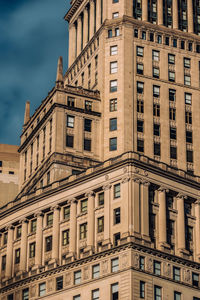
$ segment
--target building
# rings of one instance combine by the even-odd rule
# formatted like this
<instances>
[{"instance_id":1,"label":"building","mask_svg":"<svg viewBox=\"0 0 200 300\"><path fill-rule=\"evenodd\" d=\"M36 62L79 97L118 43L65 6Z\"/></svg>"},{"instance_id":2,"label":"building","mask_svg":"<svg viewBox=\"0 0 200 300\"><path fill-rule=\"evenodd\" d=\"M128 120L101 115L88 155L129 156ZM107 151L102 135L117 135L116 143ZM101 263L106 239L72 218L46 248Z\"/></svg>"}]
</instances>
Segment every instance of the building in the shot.
<instances>
[{"instance_id":1,"label":"building","mask_svg":"<svg viewBox=\"0 0 200 300\"><path fill-rule=\"evenodd\" d=\"M2 206L10 201L12 201L17 195L19 191L18 179L19 175L19 159L18 146L10 145L0 144L0 205Z\"/></svg>"},{"instance_id":2,"label":"building","mask_svg":"<svg viewBox=\"0 0 200 300\"><path fill-rule=\"evenodd\" d=\"M1 299L69 299L73 300L100 299L110 300L153 299L200 300L200 170L199 166L200 148L198 134L199 127L200 53L199 21L200 9L199 1L98 0L94 1L73 0L65 18L69 23L69 68L63 77L62 58L59 57L56 84L31 118L30 103L26 103L25 116L20 148L20 191L15 200L1 209L0 216L1 248L0 252L1 284Z\"/></svg>"}]
</instances>

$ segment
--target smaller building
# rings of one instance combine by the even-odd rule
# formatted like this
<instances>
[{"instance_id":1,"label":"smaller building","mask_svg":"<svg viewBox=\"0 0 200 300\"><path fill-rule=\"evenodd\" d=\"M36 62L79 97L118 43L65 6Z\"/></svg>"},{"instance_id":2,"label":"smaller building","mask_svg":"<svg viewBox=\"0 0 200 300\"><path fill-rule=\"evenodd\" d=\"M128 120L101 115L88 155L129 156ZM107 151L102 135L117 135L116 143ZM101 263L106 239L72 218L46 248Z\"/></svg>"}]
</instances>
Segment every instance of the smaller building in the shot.
<instances>
[{"instance_id":1,"label":"smaller building","mask_svg":"<svg viewBox=\"0 0 200 300\"><path fill-rule=\"evenodd\" d=\"M2 206L15 198L18 192L18 184L19 164L19 159L18 146L14 145L0 144L0 206Z\"/></svg>"}]
</instances>

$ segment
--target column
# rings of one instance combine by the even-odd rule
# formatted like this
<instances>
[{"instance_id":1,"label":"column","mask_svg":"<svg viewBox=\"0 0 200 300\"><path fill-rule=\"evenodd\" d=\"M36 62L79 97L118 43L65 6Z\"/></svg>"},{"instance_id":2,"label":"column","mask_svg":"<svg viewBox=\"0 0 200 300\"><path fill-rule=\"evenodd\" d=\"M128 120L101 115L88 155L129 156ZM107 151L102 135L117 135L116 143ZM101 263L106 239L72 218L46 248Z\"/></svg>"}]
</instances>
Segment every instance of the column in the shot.
<instances>
[{"instance_id":1,"label":"column","mask_svg":"<svg viewBox=\"0 0 200 300\"><path fill-rule=\"evenodd\" d=\"M159 242L160 246L165 246L167 243L167 224L166 207L166 192L168 192L168 190L164 187L160 187L158 190L159 211L159 219L158 223L159 229Z\"/></svg>"},{"instance_id":2,"label":"column","mask_svg":"<svg viewBox=\"0 0 200 300\"><path fill-rule=\"evenodd\" d=\"M184 204L184 199L186 198L184 195L180 194L178 194L176 198L177 198L177 209L178 213L177 218L177 247L180 252L184 251L186 247L185 238L185 221Z\"/></svg>"},{"instance_id":3,"label":"column","mask_svg":"<svg viewBox=\"0 0 200 300\"><path fill-rule=\"evenodd\" d=\"M142 0L142 21L148 21L148 0Z\"/></svg>"},{"instance_id":4,"label":"column","mask_svg":"<svg viewBox=\"0 0 200 300\"><path fill-rule=\"evenodd\" d=\"M196 220L195 227L196 239L195 237L196 243L196 257L198 260L199 263L200 255L200 199L198 199L195 203L195 214Z\"/></svg>"},{"instance_id":5,"label":"column","mask_svg":"<svg viewBox=\"0 0 200 300\"><path fill-rule=\"evenodd\" d=\"M132 182L133 196L133 223L134 235L138 237L140 237L141 230L140 229L140 182L141 182L140 178L136 177L134 177Z\"/></svg>"},{"instance_id":6,"label":"column","mask_svg":"<svg viewBox=\"0 0 200 300\"><path fill-rule=\"evenodd\" d=\"M109 184L103 186L104 196L104 240L105 244L108 243L110 243L110 211L111 193L111 187L113 187Z\"/></svg>"},{"instance_id":7,"label":"column","mask_svg":"<svg viewBox=\"0 0 200 300\"><path fill-rule=\"evenodd\" d=\"M141 191L140 189L141 195L141 230L142 238L150 241L149 232L149 187L150 183L146 181L142 181L141 184Z\"/></svg>"},{"instance_id":8,"label":"column","mask_svg":"<svg viewBox=\"0 0 200 300\"><path fill-rule=\"evenodd\" d=\"M37 218L37 222L36 237L36 241L35 258L35 264L38 268L39 267L42 265L42 261L43 243L43 214L44 213L40 212L35 215Z\"/></svg>"},{"instance_id":9,"label":"column","mask_svg":"<svg viewBox=\"0 0 200 300\"><path fill-rule=\"evenodd\" d=\"M76 251L77 232L77 223L76 219L77 211L77 200L75 199L71 199L70 204L71 204L70 209L70 225L69 242L69 251L71 255L75 255Z\"/></svg>"},{"instance_id":10,"label":"column","mask_svg":"<svg viewBox=\"0 0 200 300\"><path fill-rule=\"evenodd\" d=\"M97 9L96 14L96 31L100 28L101 24L101 0L96 0L96 5Z\"/></svg>"},{"instance_id":11,"label":"column","mask_svg":"<svg viewBox=\"0 0 200 300\"><path fill-rule=\"evenodd\" d=\"M91 247L92 250L94 246L94 238L95 220L94 214L95 202L95 195L92 191L90 192L85 194L85 198L86 196L88 199L88 224L87 241L87 246Z\"/></svg>"},{"instance_id":12,"label":"column","mask_svg":"<svg viewBox=\"0 0 200 300\"><path fill-rule=\"evenodd\" d=\"M93 36L94 34L94 2L92 1L90 1L90 34L89 38L90 40Z\"/></svg>"},{"instance_id":13,"label":"column","mask_svg":"<svg viewBox=\"0 0 200 300\"><path fill-rule=\"evenodd\" d=\"M157 1L158 5L157 7L158 19L158 25L163 25L163 0L159 0Z\"/></svg>"},{"instance_id":14,"label":"column","mask_svg":"<svg viewBox=\"0 0 200 300\"><path fill-rule=\"evenodd\" d=\"M85 7L84 11L83 24L83 48L85 47L88 41L88 7Z\"/></svg>"},{"instance_id":15,"label":"column","mask_svg":"<svg viewBox=\"0 0 200 300\"><path fill-rule=\"evenodd\" d=\"M81 41L82 29L82 25L81 16L79 16L77 22L77 56L80 54L81 50Z\"/></svg>"},{"instance_id":16,"label":"column","mask_svg":"<svg viewBox=\"0 0 200 300\"><path fill-rule=\"evenodd\" d=\"M131 215L130 215L132 211L131 194L131 181L129 176L122 178L122 196L124 205L121 207L122 211L122 216L120 217L124 220L124 224L125 230L123 233L122 238L125 234L125 236L129 236L132 228Z\"/></svg>"},{"instance_id":17,"label":"column","mask_svg":"<svg viewBox=\"0 0 200 300\"><path fill-rule=\"evenodd\" d=\"M173 10L173 27L174 29L178 29L178 0L173 0L173 8L172 6Z\"/></svg>"},{"instance_id":18,"label":"column","mask_svg":"<svg viewBox=\"0 0 200 300\"><path fill-rule=\"evenodd\" d=\"M188 31L189 33L193 33L194 31L193 15L193 5L192 0L187 0L187 11L188 27Z\"/></svg>"},{"instance_id":19,"label":"column","mask_svg":"<svg viewBox=\"0 0 200 300\"><path fill-rule=\"evenodd\" d=\"M13 242L14 232L14 228L11 224L8 228L8 236L7 247L6 262L6 266L5 277L7 278L11 278L12 276L13 259Z\"/></svg>"},{"instance_id":20,"label":"column","mask_svg":"<svg viewBox=\"0 0 200 300\"><path fill-rule=\"evenodd\" d=\"M59 244L60 230L59 226L60 218L60 208L57 204L56 206L51 208L52 211L53 209L53 236L52 253L52 259L56 262L58 262L59 258Z\"/></svg>"},{"instance_id":21,"label":"column","mask_svg":"<svg viewBox=\"0 0 200 300\"><path fill-rule=\"evenodd\" d=\"M74 23L69 25L69 48L68 46L69 52L68 56L69 58L69 66L74 62L76 55L76 30L75 25Z\"/></svg>"},{"instance_id":22,"label":"column","mask_svg":"<svg viewBox=\"0 0 200 300\"><path fill-rule=\"evenodd\" d=\"M27 268L27 243L28 227L28 221L29 220L25 219L21 221L22 226L21 243L21 249L20 266L20 271L25 272L26 272Z\"/></svg>"}]
</instances>

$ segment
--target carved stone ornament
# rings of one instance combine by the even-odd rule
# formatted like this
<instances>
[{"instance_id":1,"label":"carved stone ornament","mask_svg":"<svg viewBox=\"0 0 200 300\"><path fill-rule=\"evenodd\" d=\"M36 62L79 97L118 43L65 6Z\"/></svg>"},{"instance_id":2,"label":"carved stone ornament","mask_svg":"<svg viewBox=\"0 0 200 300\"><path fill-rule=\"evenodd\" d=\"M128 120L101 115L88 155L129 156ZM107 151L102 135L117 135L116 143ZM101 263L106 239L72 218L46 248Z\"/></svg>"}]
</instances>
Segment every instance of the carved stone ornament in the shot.
<instances>
[{"instance_id":1,"label":"carved stone ornament","mask_svg":"<svg viewBox=\"0 0 200 300\"><path fill-rule=\"evenodd\" d=\"M102 260L102 273L104 274L108 273L108 260L104 260L103 262Z\"/></svg>"},{"instance_id":2,"label":"carved stone ornament","mask_svg":"<svg viewBox=\"0 0 200 300\"><path fill-rule=\"evenodd\" d=\"M53 279L49 279L47 282L47 291L49 292L53 291Z\"/></svg>"},{"instance_id":3,"label":"carved stone ornament","mask_svg":"<svg viewBox=\"0 0 200 300\"><path fill-rule=\"evenodd\" d=\"M83 273L83 278L84 280L88 280L89 278L89 268L87 265L85 268L84 266Z\"/></svg>"},{"instance_id":4,"label":"carved stone ornament","mask_svg":"<svg viewBox=\"0 0 200 300\"><path fill-rule=\"evenodd\" d=\"M187 271L185 268L184 273L184 279L187 283L191 281L191 271L187 269Z\"/></svg>"},{"instance_id":5,"label":"carved stone ornament","mask_svg":"<svg viewBox=\"0 0 200 300\"><path fill-rule=\"evenodd\" d=\"M153 259L152 258L148 258L147 261L147 271L152 272L153 270Z\"/></svg>"},{"instance_id":6,"label":"carved stone ornament","mask_svg":"<svg viewBox=\"0 0 200 300\"><path fill-rule=\"evenodd\" d=\"M181 193L180 193L175 197L178 199L184 199L182 200L187 199L187 196Z\"/></svg>"},{"instance_id":7,"label":"carved stone ornament","mask_svg":"<svg viewBox=\"0 0 200 300\"><path fill-rule=\"evenodd\" d=\"M51 207L50 210L52 211L61 209L60 208L60 206L56 204L56 205Z\"/></svg>"},{"instance_id":8,"label":"carved stone ornament","mask_svg":"<svg viewBox=\"0 0 200 300\"><path fill-rule=\"evenodd\" d=\"M68 200L68 202L70 205L75 204L77 203L77 199L76 198L72 198Z\"/></svg>"},{"instance_id":9,"label":"carved stone ornament","mask_svg":"<svg viewBox=\"0 0 200 300\"><path fill-rule=\"evenodd\" d=\"M129 182L131 178L130 176L125 176L127 177L123 177L122 180L122 184Z\"/></svg>"},{"instance_id":10,"label":"carved stone ornament","mask_svg":"<svg viewBox=\"0 0 200 300\"><path fill-rule=\"evenodd\" d=\"M35 297L36 293L36 285L34 284L35 285L31 285L31 287L30 291L31 297Z\"/></svg>"},{"instance_id":11,"label":"carved stone ornament","mask_svg":"<svg viewBox=\"0 0 200 300\"><path fill-rule=\"evenodd\" d=\"M164 266L164 275L168 276L169 278L171 275L171 265L169 263L165 263Z\"/></svg>"},{"instance_id":12,"label":"carved stone ornament","mask_svg":"<svg viewBox=\"0 0 200 300\"><path fill-rule=\"evenodd\" d=\"M85 197L89 198L90 197L95 197L95 193L92 191L87 191L89 192L85 193Z\"/></svg>"},{"instance_id":13,"label":"carved stone ornament","mask_svg":"<svg viewBox=\"0 0 200 300\"><path fill-rule=\"evenodd\" d=\"M111 189L112 185L108 183L109 184L104 185L102 189L105 191Z\"/></svg>"},{"instance_id":14,"label":"carved stone ornament","mask_svg":"<svg viewBox=\"0 0 200 300\"><path fill-rule=\"evenodd\" d=\"M121 267L124 268L128 267L128 253L123 253L121 256Z\"/></svg>"},{"instance_id":15,"label":"carved stone ornament","mask_svg":"<svg viewBox=\"0 0 200 300\"><path fill-rule=\"evenodd\" d=\"M165 186L160 186L158 190L158 192L163 192L168 193L169 192L169 188L168 190Z\"/></svg>"},{"instance_id":16,"label":"carved stone ornament","mask_svg":"<svg viewBox=\"0 0 200 300\"><path fill-rule=\"evenodd\" d=\"M125 167L124 169L123 167L123 172L124 174L127 173L128 169Z\"/></svg>"},{"instance_id":17,"label":"carved stone ornament","mask_svg":"<svg viewBox=\"0 0 200 300\"><path fill-rule=\"evenodd\" d=\"M67 273L65 276L65 285L68 286L71 284L71 280L72 276L71 278L71 273Z\"/></svg>"},{"instance_id":18,"label":"carved stone ornament","mask_svg":"<svg viewBox=\"0 0 200 300\"><path fill-rule=\"evenodd\" d=\"M135 167L134 172L138 174L139 173L139 169L137 167L136 169Z\"/></svg>"},{"instance_id":19,"label":"carved stone ornament","mask_svg":"<svg viewBox=\"0 0 200 300\"><path fill-rule=\"evenodd\" d=\"M139 255L137 252L134 256L134 267L139 268Z\"/></svg>"},{"instance_id":20,"label":"carved stone ornament","mask_svg":"<svg viewBox=\"0 0 200 300\"><path fill-rule=\"evenodd\" d=\"M41 216L42 218L44 215L44 213L40 211L36 212L34 215L34 217L38 217L37 218Z\"/></svg>"}]
</instances>

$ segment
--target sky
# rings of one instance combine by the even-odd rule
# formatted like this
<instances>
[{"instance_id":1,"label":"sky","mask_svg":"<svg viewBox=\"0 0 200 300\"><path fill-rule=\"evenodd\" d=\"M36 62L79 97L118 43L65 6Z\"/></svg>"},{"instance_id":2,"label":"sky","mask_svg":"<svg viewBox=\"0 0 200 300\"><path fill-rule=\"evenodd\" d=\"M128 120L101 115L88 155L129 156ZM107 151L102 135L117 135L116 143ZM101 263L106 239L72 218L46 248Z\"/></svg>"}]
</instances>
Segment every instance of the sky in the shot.
<instances>
[{"instance_id":1,"label":"sky","mask_svg":"<svg viewBox=\"0 0 200 300\"><path fill-rule=\"evenodd\" d=\"M0 144L11 144L20 145L20 135L22 131L24 116L25 101L29 100L31 107L31 115L35 110L53 87L55 83L58 57L63 55L64 65L64 73L67 68L68 29L67 23L63 18L70 6L70 0L0 0Z\"/></svg>"}]
</instances>

